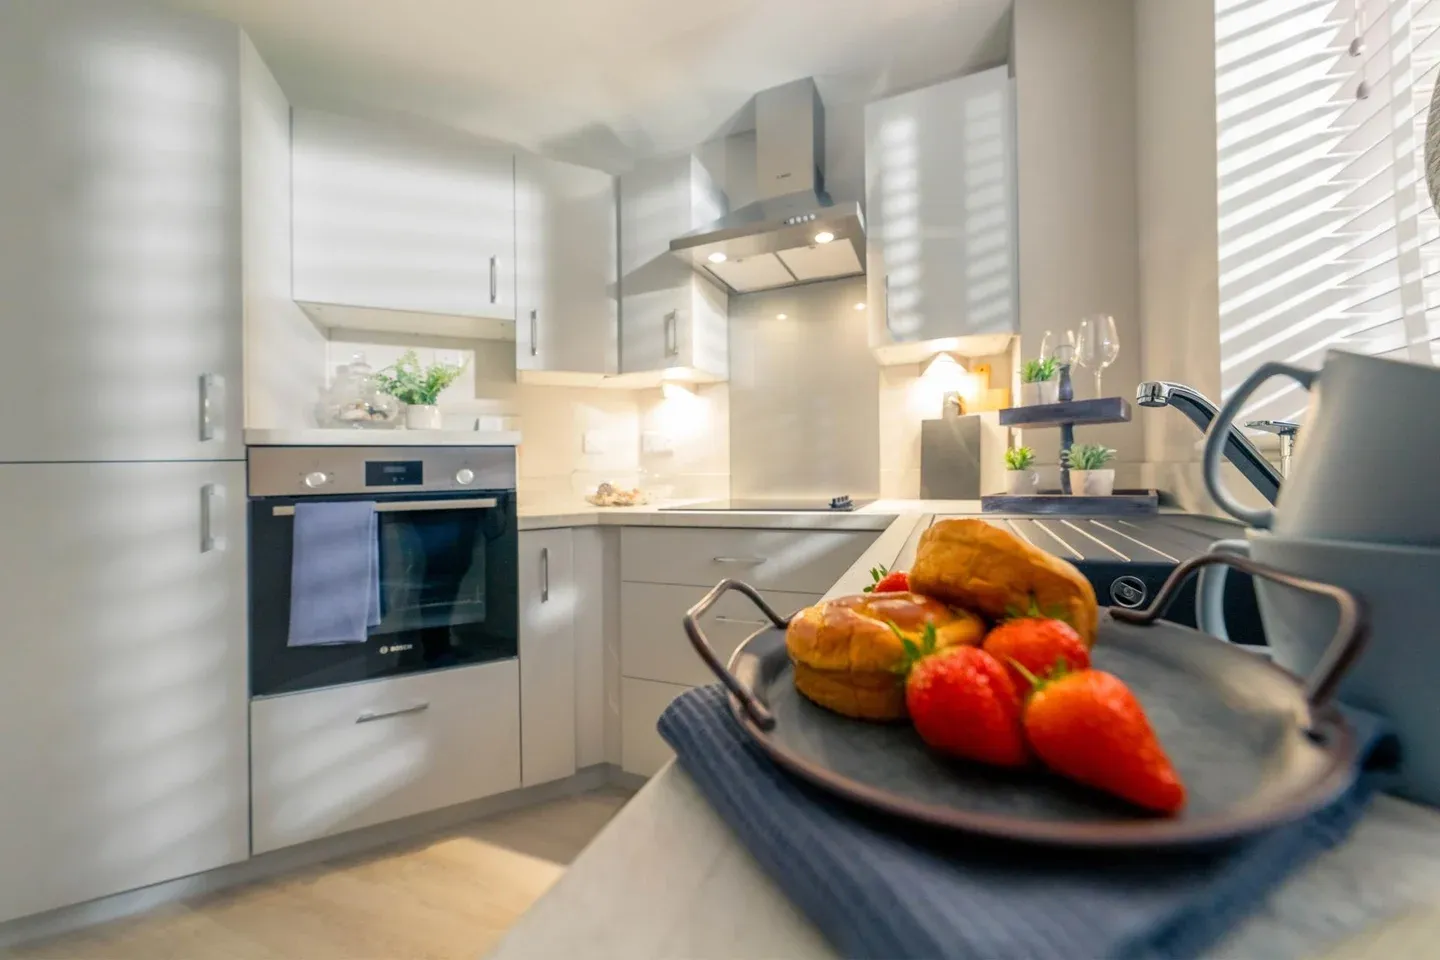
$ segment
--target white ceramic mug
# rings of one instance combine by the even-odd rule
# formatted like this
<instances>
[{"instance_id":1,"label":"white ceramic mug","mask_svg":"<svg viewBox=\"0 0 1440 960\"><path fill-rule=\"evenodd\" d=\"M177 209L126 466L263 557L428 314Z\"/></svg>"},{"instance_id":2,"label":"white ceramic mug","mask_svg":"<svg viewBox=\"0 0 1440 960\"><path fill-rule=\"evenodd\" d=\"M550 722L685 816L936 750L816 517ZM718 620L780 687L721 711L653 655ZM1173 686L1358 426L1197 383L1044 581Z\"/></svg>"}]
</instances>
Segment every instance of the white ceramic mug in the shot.
<instances>
[{"instance_id":1,"label":"white ceramic mug","mask_svg":"<svg viewBox=\"0 0 1440 960\"><path fill-rule=\"evenodd\" d=\"M1262 364L1229 396L1207 434L1203 461L1205 485L1219 506L1249 526L1295 537L1440 546L1440 368L1331 350L1319 372L1274 362ZM1297 444L1293 465L1281 486L1277 506L1256 509L1237 502L1221 482L1222 455L1229 427L1256 389L1273 376L1289 376L1313 395Z\"/></svg>"},{"instance_id":2,"label":"white ceramic mug","mask_svg":"<svg viewBox=\"0 0 1440 960\"><path fill-rule=\"evenodd\" d=\"M1403 747L1396 793L1433 805L1440 804L1440 698L1435 688L1440 672L1440 629L1436 625L1433 595L1440 584L1440 549L1295 538L1252 530L1248 540L1228 540L1211 545L1212 551L1251 556L1256 562L1290 574L1342 587L1356 595L1368 607L1371 629L1368 646L1341 682L1336 695L1341 701L1388 717ZM1313 673L1337 625L1337 609L1329 599L1256 578L1257 599L1274 662L1303 677ZM1224 567L1210 567L1203 571L1196 598L1200 629L1224 638L1222 601L1224 577L1210 574Z\"/></svg>"}]
</instances>

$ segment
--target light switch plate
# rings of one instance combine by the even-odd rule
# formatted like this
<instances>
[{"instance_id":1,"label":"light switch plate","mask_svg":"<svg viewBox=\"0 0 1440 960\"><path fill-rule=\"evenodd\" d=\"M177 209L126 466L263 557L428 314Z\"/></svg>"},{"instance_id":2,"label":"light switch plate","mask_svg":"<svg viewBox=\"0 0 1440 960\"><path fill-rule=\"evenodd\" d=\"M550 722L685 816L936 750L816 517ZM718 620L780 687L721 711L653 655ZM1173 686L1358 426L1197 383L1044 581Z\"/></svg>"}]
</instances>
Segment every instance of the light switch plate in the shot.
<instances>
[{"instance_id":1,"label":"light switch plate","mask_svg":"<svg viewBox=\"0 0 1440 960\"><path fill-rule=\"evenodd\" d=\"M606 445L603 431L596 429L585 430L582 437L582 452L586 454L604 454Z\"/></svg>"},{"instance_id":2,"label":"light switch plate","mask_svg":"<svg viewBox=\"0 0 1440 960\"><path fill-rule=\"evenodd\" d=\"M673 452L673 441L668 434L658 431L644 431L642 435L642 452L656 454Z\"/></svg>"}]
</instances>

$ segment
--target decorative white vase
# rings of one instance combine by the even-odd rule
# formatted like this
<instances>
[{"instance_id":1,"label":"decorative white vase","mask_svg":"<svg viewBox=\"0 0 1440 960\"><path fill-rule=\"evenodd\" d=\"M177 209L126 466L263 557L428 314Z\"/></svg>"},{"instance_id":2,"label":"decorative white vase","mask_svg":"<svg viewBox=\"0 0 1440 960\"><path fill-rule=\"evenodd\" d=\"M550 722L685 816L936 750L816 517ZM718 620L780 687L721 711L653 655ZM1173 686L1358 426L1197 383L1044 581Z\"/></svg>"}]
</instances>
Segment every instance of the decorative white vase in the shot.
<instances>
[{"instance_id":1,"label":"decorative white vase","mask_svg":"<svg viewBox=\"0 0 1440 960\"><path fill-rule=\"evenodd\" d=\"M407 405L406 410L406 425L408 429L417 430L441 430L443 424L440 407L432 405Z\"/></svg>"},{"instance_id":2,"label":"decorative white vase","mask_svg":"<svg viewBox=\"0 0 1440 960\"><path fill-rule=\"evenodd\" d=\"M1006 494L1011 495L1035 495L1038 491L1039 479L1037 471L1032 470L1006 470Z\"/></svg>"},{"instance_id":3,"label":"decorative white vase","mask_svg":"<svg viewBox=\"0 0 1440 960\"><path fill-rule=\"evenodd\" d=\"M1027 383L1023 383L1021 388L1022 406L1028 406L1058 403L1058 378L1047 381L1039 381Z\"/></svg>"},{"instance_id":4,"label":"decorative white vase","mask_svg":"<svg viewBox=\"0 0 1440 960\"><path fill-rule=\"evenodd\" d=\"M1071 494L1077 496L1109 496L1113 494L1115 473L1114 469L1083 470L1073 470L1069 471Z\"/></svg>"}]
</instances>

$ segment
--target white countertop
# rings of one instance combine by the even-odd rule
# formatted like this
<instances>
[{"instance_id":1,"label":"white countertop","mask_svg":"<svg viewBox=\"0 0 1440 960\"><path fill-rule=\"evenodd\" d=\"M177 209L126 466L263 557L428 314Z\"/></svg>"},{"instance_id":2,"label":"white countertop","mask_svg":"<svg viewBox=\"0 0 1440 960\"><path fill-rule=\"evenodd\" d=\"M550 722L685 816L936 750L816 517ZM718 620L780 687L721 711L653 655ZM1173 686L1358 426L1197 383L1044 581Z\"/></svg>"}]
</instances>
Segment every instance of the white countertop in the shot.
<instances>
[{"instance_id":1,"label":"white countertop","mask_svg":"<svg viewBox=\"0 0 1440 960\"><path fill-rule=\"evenodd\" d=\"M981 512L979 500L928 501L914 500L878 500L852 511L773 511L685 510L684 505L695 501L676 500L636 507L597 507L588 505L522 506L518 509L519 529L530 530L599 525L612 526L727 527L752 528L851 530L886 530L897 515L927 513L950 515L977 515Z\"/></svg>"},{"instance_id":2,"label":"white countertop","mask_svg":"<svg viewBox=\"0 0 1440 960\"><path fill-rule=\"evenodd\" d=\"M837 956L817 930L779 890L700 795L687 775L672 762L659 772L580 855L557 884L521 918L491 956L491 960L581 956L595 960L641 960L682 957L704 960L769 957L830 959ZM1290 879L1265 906L1211 953L1213 957L1373 960L1433 955L1440 933L1440 811L1382 796L1349 840ZM900 514L835 585L830 596L853 592L869 582L869 566L893 563L929 517L909 512Z\"/></svg>"},{"instance_id":3,"label":"white countertop","mask_svg":"<svg viewBox=\"0 0 1440 960\"><path fill-rule=\"evenodd\" d=\"M400 429L384 430L314 428L295 430L248 429L243 432L246 446L501 446L514 447L520 443L521 435L515 431L437 431Z\"/></svg>"}]
</instances>

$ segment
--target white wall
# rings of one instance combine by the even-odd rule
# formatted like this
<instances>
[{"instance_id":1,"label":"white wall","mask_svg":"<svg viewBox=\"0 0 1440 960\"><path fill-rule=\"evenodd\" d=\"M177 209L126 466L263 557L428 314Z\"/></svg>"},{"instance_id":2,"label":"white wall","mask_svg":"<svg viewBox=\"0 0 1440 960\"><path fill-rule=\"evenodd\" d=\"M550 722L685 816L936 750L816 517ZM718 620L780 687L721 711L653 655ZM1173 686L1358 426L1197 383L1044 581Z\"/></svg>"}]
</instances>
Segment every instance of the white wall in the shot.
<instances>
[{"instance_id":1,"label":"white wall","mask_svg":"<svg viewBox=\"0 0 1440 960\"><path fill-rule=\"evenodd\" d=\"M327 380L357 352L377 371L391 365L407 350L414 349L421 364L445 363L464 366L468 373L441 394L440 403L446 429L469 430L479 419L482 429L518 429L523 435L518 457L521 506L576 506L601 482L642 487L664 497L718 499L729 495L728 390L724 384L702 386L694 390L629 390L525 384L517 382L512 342L416 336L336 329L328 346ZM646 450L642 440L648 432L652 449Z\"/></svg>"},{"instance_id":2,"label":"white wall","mask_svg":"<svg viewBox=\"0 0 1440 960\"><path fill-rule=\"evenodd\" d=\"M1136 100L1134 0L1017 0L1014 8L1013 57L1017 99L1020 307L1023 356L1036 357L1044 331L1075 328L1086 313L1109 313L1116 318L1121 343L1117 362L1105 371L1105 394L1132 397L1141 377L1143 348L1139 318L1136 171ZM1119 450L1117 484L1132 487L1140 481L1143 440L1141 423L1076 429L1078 442L1102 442ZM1036 449L1043 463L1054 463L1058 448L1058 430L1026 432L1023 441ZM1086 368L1074 369L1077 398L1094 396L1093 378ZM1156 413L1136 410L1136 419Z\"/></svg>"},{"instance_id":3,"label":"white wall","mask_svg":"<svg viewBox=\"0 0 1440 960\"><path fill-rule=\"evenodd\" d=\"M1145 378L1176 381L1193 386L1218 403L1220 398L1216 95L1215 78L1215 10L1213 0L1136 0L1136 48L1141 321ZM1200 431L1173 409L1140 411L1151 481L1174 493L1192 510L1208 507L1198 471Z\"/></svg>"},{"instance_id":4,"label":"white wall","mask_svg":"<svg viewBox=\"0 0 1440 960\"><path fill-rule=\"evenodd\" d=\"M291 299L291 185L290 106L283 92L243 31L240 36L242 167L242 230L244 280L245 372L245 426L251 428L285 429L311 427L325 365L325 338Z\"/></svg>"},{"instance_id":5,"label":"white wall","mask_svg":"<svg viewBox=\"0 0 1440 960\"><path fill-rule=\"evenodd\" d=\"M841 494L875 497L880 489L879 408L879 368L869 351L867 317L853 305L865 299L865 279L856 277L730 298L731 374L729 396L732 493L735 497L814 497Z\"/></svg>"}]
</instances>

